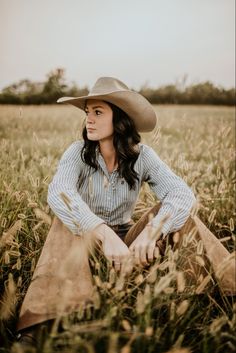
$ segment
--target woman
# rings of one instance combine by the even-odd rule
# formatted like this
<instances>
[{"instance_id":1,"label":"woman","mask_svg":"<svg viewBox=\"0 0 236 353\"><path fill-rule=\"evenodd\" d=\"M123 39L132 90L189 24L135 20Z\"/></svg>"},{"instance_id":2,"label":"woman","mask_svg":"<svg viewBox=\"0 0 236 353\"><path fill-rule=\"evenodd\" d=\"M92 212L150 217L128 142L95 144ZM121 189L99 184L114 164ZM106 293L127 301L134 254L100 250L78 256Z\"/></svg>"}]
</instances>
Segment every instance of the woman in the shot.
<instances>
[{"instance_id":1,"label":"woman","mask_svg":"<svg viewBox=\"0 0 236 353\"><path fill-rule=\"evenodd\" d=\"M147 132L153 130L156 124L156 115L150 103L141 95L131 90L120 80L110 77L100 77L88 95L76 98L66 97L60 98L57 102L70 103L86 112L86 124L83 130L83 140L72 143L62 156L48 190L48 203L55 216L22 306L17 329L28 334L33 325L39 324L75 310L83 302L93 299L93 284L88 259L88 247L86 243L88 239L100 242L103 253L112 266L119 272L131 258L135 265L146 265L154 260L156 246L160 246L160 253L166 237L178 230L180 236L196 228L195 237L202 240L208 260L212 260L212 265L215 270L219 263L219 259L211 259L216 255L227 257L229 253L197 217L191 217L190 213L196 201L192 191L181 178L174 174L149 146L140 143L140 132ZM140 189L143 182L147 182L161 203L145 213L137 223L133 224L131 218ZM232 293L232 265L228 276L223 282L226 292Z\"/></svg>"}]
</instances>

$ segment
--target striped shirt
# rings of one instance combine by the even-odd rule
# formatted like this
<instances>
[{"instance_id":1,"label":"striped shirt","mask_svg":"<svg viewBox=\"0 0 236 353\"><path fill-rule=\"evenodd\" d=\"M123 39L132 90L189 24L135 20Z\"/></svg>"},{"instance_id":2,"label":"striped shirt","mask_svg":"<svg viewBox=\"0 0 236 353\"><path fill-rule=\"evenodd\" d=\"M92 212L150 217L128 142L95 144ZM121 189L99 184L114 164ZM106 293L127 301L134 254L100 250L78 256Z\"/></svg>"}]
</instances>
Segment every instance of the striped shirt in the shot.
<instances>
[{"instance_id":1,"label":"striped shirt","mask_svg":"<svg viewBox=\"0 0 236 353\"><path fill-rule=\"evenodd\" d=\"M169 216L162 228L162 232L164 235L170 232L176 231L182 227L190 214L191 209L196 200L193 193L186 183L169 168L158 156L152 148L144 144L139 144L140 153L134 167L135 171L138 173L139 181L137 181L135 190L130 190L128 184L124 178L120 177L117 170L109 173L102 155L97 151L98 170L96 171L81 160L81 150L84 142L79 140L72 143L63 154L58 164L56 172L48 188L48 193L47 202L54 213L73 234L80 234L93 229L100 224L105 223L109 226L126 223L130 221L132 216L141 186L143 182L147 182L154 193L161 202L161 207L158 213L151 222L154 226L158 227L160 223L165 216Z\"/></svg>"}]
</instances>

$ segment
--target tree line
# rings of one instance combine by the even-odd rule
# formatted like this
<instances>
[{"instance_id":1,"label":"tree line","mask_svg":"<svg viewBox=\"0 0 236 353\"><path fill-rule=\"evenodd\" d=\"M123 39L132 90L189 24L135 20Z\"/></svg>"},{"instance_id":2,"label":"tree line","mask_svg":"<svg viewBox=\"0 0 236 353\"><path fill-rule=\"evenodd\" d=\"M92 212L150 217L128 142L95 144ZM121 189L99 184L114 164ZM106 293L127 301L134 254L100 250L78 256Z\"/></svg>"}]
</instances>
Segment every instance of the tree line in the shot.
<instances>
[{"instance_id":1,"label":"tree line","mask_svg":"<svg viewBox=\"0 0 236 353\"><path fill-rule=\"evenodd\" d=\"M64 96L76 96L87 95L89 91L87 86L80 88L73 82L70 86L65 83L65 70L61 68L57 68L49 73L45 82L38 83L25 79L4 88L0 94L0 104L54 104L59 97ZM151 88L146 85L140 88L139 92L153 104L202 104L225 105L231 106L235 105L236 99L236 88L226 89L216 86L207 80L206 82L194 84L188 86L176 84L167 85L157 88Z\"/></svg>"}]
</instances>

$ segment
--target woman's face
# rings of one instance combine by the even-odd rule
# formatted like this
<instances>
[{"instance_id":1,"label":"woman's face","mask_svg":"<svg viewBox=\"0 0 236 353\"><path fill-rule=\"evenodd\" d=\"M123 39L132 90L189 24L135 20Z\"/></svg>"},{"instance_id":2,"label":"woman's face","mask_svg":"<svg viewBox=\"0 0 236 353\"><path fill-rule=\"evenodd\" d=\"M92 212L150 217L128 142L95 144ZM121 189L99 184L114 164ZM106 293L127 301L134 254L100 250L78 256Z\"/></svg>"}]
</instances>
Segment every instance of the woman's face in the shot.
<instances>
[{"instance_id":1,"label":"woman's face","mask_svg":"<svg viewBox=\"0 0 236 353\"><path fill-rule=\"evenodd\" d=\"M101 100L95 100L91 99L86 101L85 111L87 116L86 121L87 136L89 140L96 141L100 141L108 139L113 139L113 134L114 130L113 125L113 112L110 106L105 102Z\"/></svg>"}]
</instances>

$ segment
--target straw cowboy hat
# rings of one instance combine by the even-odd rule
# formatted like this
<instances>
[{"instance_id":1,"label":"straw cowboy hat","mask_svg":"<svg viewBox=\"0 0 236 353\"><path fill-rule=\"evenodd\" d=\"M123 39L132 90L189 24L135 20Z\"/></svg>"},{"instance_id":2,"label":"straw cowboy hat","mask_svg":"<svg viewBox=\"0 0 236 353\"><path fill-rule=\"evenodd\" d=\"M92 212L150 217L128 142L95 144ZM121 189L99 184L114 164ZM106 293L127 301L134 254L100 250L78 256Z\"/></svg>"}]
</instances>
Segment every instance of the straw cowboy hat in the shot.
<instances>
[{"instance_id":1,"label":"straw cowboy hat","mask_svg":"<svg viewBox=\"0 0 236 353\"><path fill-rule=\"evenodd\" d=\"M57 103L68 103L73 105L84 111L86 100L91 99L98 99L106 101L112 103L120 108L134 121L137 131L142 132L148 132L154 129L157 120L155 111L152 106L148 100L138 93L129 89L124 83L117 79L112 77L100 77L96 82L87 96L75 97L62 97L57 100Z\"/></svg>"}]
</instances>

